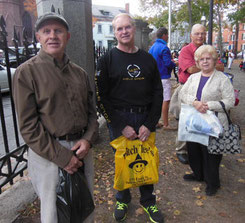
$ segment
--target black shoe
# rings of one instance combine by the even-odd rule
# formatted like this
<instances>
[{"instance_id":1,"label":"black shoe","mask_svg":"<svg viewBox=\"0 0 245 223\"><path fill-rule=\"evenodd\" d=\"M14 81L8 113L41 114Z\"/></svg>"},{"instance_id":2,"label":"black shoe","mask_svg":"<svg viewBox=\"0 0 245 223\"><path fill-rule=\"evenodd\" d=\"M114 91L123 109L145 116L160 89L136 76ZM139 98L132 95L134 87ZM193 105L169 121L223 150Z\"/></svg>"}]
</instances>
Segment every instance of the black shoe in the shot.
<instances>
[{"instance_id":1,"label":"black shoe","mask_svg":"<svg viewBox=\"0 0 245 223\"><path fill-rule=\"evenodd\" d=\"M113 215L116 221L124 221L126 219L127 215L128 205L125 203L117 201L115 210Z\"/></svg>"},{"instance_id":2,"label":"black shoe","mask_svg":"<svg viewBox=\"0 0 245 223\"><path fill-rule=\"evenodd\" d=\"M189 163L188 159L188 155L186 154L178 154L177 152L176 156L177 154L177 157L182 164L188 164Z\"/></svg>"},{"instance_id":3,"label":"black shoe","mask_svg":"<svg viewBox=\"0 0 245 223\"><path fill-rule=\"evenodd\" d=\"M214 196L217 192L220 187L211 187L207 186L205 190L206 191L206 195L209 196Z\"/></svg>"},{"instance_id":4,"label":"black shoe","mask_svg":"<svg viewBox=\"0 0 245 223\"><path fill-rule=\"evenodd\" d=\"M162 214L160 210L159 211L156 205L152 205L147 207L142 206L143 209L145 210L149 217L151 222L156 223L164 223L164 219Z\"/></svg>"},{"instance_id":5,"label":"black shoe","mask_svg":"<svg viewBox=\"0 0 245 223\"><path fill-rule=\"evenodd\" d=\"M194 173L190 174L185 174L183 177L184 180L189 181L203 181L203 179L198 179L194 174Z\"/></svg>"}]
</instances>

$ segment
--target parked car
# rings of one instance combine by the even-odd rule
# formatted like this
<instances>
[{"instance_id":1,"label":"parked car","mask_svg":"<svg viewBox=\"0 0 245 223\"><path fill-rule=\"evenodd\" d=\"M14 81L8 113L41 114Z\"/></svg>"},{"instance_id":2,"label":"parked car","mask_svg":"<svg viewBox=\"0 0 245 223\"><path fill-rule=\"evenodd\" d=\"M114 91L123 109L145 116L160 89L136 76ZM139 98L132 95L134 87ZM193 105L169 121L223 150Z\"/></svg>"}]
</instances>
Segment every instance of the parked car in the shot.
<instances>
[{"instance_id":1,"label":"parked car","mask_svg":"<svg viewBox=\"0 0 245 223\"><path fill-rule=\"evenodd\" d=\"M0 65L0 81L1 93L8 92L9 92L9 86L7 74L7 68L4 66ZM12 79L13 77L13 76L15 72L16 69L14 68L10 68Z\"/></svg>"},{"instance_id":2,"label":"parked car","mask_svg":"<svg viewBox=\"0 0 245 223\"><path fill-rule=\"evenodd\" d=\"M9 47L9 61L10 67L15 68L17 68L18 65L15 51L15 47ZM20 47L18 48L19 56L19 63L21 64L27 60L27 56L26 48L24 47ZM34 50L33 45L30 45L28 48L29 58L35 56L35 48ZM1 62L2 65L6 66L6 62L4 57L3 60ZM40 46L40 44L37 44L37 49L39 52Z\"/></svg>"},{"instance_id":3,"label":"parked car","mask_svg":"<svg viewBox=\"0 0 245 223\"><path fill-rule=\"evenodd\" d=\"M13 47L9 47L9 53L8 51L9 59L9 63L11 68L16 68L18 66L16 57L15 48ZM24 58L26 58L23 54L23 47L19 47L18 52L19 50L19 57L20 63L23 63L26 59ZM6 66L6 61L5 57L4 57L1 63L4 66Z\"/></svg>"}]
</instances>

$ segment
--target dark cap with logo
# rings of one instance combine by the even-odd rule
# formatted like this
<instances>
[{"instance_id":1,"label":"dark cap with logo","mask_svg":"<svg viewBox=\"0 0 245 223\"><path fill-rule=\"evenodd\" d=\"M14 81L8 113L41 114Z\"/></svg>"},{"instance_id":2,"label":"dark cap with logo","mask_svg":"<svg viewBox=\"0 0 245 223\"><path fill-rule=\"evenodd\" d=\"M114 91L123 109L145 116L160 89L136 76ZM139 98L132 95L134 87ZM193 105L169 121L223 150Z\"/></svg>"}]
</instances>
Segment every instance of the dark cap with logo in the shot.
<instances>
[{"instance_id":1,"label":"dark cap with logo","mask_svg":"<svg viewBox=\"0 0 245 223\"><path fill-rule=\"evenodd\" d=\"M48 12L50 13L46 13L38 18L36 22L35 27L36 32L41 28L44 23L45 22L50 20L54 20L58 22L59 22L64 25L67 30L69 30L69 26L67 21L64 18L64 17L59 14L54 13L52 12Z\"/></svg>"}]
</instances>

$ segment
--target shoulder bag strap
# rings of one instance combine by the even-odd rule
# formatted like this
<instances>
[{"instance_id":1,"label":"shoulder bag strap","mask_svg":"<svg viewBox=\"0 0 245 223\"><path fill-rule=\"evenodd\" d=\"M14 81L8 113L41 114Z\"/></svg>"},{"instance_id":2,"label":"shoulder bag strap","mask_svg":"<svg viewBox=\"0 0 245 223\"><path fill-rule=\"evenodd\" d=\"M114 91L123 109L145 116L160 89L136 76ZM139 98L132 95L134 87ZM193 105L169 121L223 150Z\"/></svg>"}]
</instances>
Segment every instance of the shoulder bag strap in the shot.
<instances>
[{"instance_id":1,"label":"shoulder bag strap","mask_svg":"<svg viewBox=\"0 0 245 223\"><path fill-rule=\"evenodd\" d=\"M232 122L228 113L226 110L225 105L222 101L219 101L219 102L221 105L227 117L229 125L233 124L232 123Z\"/></svg>"}]
</instances>

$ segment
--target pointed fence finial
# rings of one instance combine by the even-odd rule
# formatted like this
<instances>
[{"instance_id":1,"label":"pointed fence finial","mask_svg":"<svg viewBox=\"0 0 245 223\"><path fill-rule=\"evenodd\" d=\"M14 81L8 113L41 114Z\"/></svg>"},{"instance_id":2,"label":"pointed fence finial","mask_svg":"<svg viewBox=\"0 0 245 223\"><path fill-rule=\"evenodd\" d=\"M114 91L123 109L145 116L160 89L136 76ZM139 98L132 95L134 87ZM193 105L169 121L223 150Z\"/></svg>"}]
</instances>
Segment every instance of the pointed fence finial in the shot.
<instances>
[{"instance_id":1,"label":"pointed fence finial","mask_svg":"<svg viewBox=\"0 0 245 223\"><path fill-rule=\"evenodd\" d=\"M14 25L14 39L15 41L19 41L16 30L16 27Z\"/></svg>"},{"instance_id":2,"label":"pointed fence finial","mask_svg":"<svg viewBox=\"0 0 245 223\"><path fill-rule=\"evenodd\" d=\"M5 28L6 26L5 20L3 16L3 14L0 19L0 26L3 32L6 32Z\"/></svg>"},{"instance_id":3,"label":"pointed fence finial","mask_svg":"<svg viewBox=\"0 0 245 223\"><path fill-rule=\"evenodd\" d=\"M53 4L51 7L51 12L55 13L55 8Z\"/></svg>"}]
</instances>

